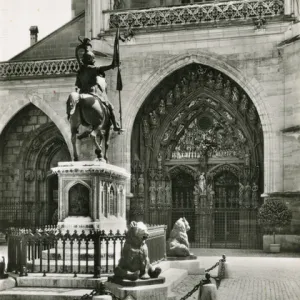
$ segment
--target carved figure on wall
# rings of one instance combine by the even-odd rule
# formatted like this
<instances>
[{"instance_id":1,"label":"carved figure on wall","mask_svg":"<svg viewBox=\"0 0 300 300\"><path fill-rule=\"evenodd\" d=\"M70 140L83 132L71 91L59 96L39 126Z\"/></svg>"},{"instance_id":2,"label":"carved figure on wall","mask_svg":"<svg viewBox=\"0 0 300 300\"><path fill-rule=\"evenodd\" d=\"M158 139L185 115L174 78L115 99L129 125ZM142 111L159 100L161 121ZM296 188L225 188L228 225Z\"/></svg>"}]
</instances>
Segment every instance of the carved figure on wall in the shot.
<instances>
[{"instance_id":1,"label":"carved figure on wall","mask_svg":"<svg viewBox=\"0 0 300 300\"><path fill-rule=\"evenodd\" d=\"M181 81L181 89L182 97L185 98L188 94L188 82L186 78L184 76Z\"/></svg>"},{"instance_id":2,"label":"carved figure on wall","mask_svg":"<svg viewBox=\"0 0 300 300\"><path fill-rule=\"evenodd\" d=\"M234 86L232 92L232 99L233 103L235 103L237 105L239 101L239 92L236 86Z\"/></svg>"},{"instance_id":3,"label":"carved figure on wall","mask_svg":"<svg viewBox=\"0 0 300 300\"><path fill-rule=\"evenodd\" d=\"M258 202L258 186L254 181L252 188L252 204L255 208L257 206Z\"/></svg>"},{"instance_id":4,"label":"carved figure on wall","mask_svg":"<svg viewBox=\"0 0 300 300\"><path fill-rule=\"evenodd\" d=\"M138 191L139 195L143 195L144 193L144 179L143 174L140 174L139 178L138 179Z\"/></svg>"},{"instance_id":5,"label":"carved figure on wall","mask_svg":"<svg viewBox=\"0 0 300 300\"><path fill-rule=\"evenodd\" d=\"M214 201L215 193L213 189L212 184L208 184L207 187L207 194L208 204L210 207L211 209L214 205Z\"/></svg>"},{"instance_id":6,"label":"carved figure on wall","mask_svg":"<svg viewBox=\"0 0 300 300\"><path fill-rule=\"evenodd\" d=\"M152 111L154 112L150 112L149 115L149 120L151 127L156 127L158 124L158 120L157 115L155 110Z\"/></svg>"},{"instance_id":7,"label":"carved figure on wall","mask_svg":"<svg viewBox=\"0 0 300 300\"><path fill-rule=\"evenodd\" d=\"M165 105L165 101L162 99L161 99L159 104L158 111L160 115L165 115L166 111Z\"/></svg>"},{"instance_id":8,"label":"carved figure on wall","mask_svg":"<svg viewBox=\"0 0 300 300\"><path fill-rule=\"evenodd\" d=\"M220 72L217 76L216 84L215 88L218 90L222 90L223 86L223 78Z\"/></svg>"},{"instance_id":9,"label":"carved figure on wall","mask_svg":"<svg viewBox=\"0 0 300 300\"><path fill-rule=\"evenodd\" d=\"M206 182L205 173L201 173L199 179L199 186L201 194L204 195L206 194Z\"/></svg>"},{"instance_id":10,"label":"carved figure on wall","mask_svg":"<svg viewBox=\"0 0 300 300\"><path fill-rule=\"evenodd\" d=\"M248 150L245 155L245 166L248 167L250 166L250 153Z\"/></svg>"},{"instance_id":11,"label":"carved figure on wall","mask_svg":"<svg viewBox=\"0 0 300 300\"><path fill-rule=\"evenodd\" d=\"M191 230L188 222L184 217L177 220L174 225L167 242L167 256L174 257L185 257L190 255L189 244L187 232L187 231Z\"/></svg>"},{"instance_id":12,"label":"carved figure on wall","mask_svg":"<svg viewBox=\"0 0 300 300\"><path fill-rule=\"evenodd\" d=\"M79 71L78 71L75 84L79 90L70 94L67 101L67 114L70 125L72 138L71 139L73 147L74 156L74 160L78 160L78 156L76 142L76 137L79 139L85 138L90 136L95 144L97 157L99 160L103 160L103 156L107 162L107 151L109 144L109 139L111 124L116 132L122 131L116 119L113 106L107 96L107 85L104 72L112 69L118 66L118 62L114 60L110 65L95 67L95 54L90 50L92 46L89 39L85 38L86 39L80 40L81 44L77 46L75 52L76 58L79 64ZM77 136L79 125L89 126L88 130ZM103 138L105 146L103 155L101 145ZM99 142L97 140L97 134L101 131L102 133ZM82 60L79 56L79 52L83 49Z\"/></svg>"},{"instance_id":13,"label":"carved figure on wall","mask_svg":"<svg viewBox=\"0 0 300 300\"><path fill-rule=\"evenodd\" d=\"M131 175L131 179L132 191L134 195L137 191L137 182L136 175L134 173Z\"/></svg>"},{"instance_id":14,"label":"carved figure on wall","mask_svg":"<svg viewBox=\"0 0 300 300\"><path fill-rule=\"evenodd\" d=\"M147 120L148 119L143 119L142 124L143 134L145 139L148 139L150 137L150 133L149 124Z\"/></svg>"},{"instance_id":15,"label":"carved figure on wall","mask_svg":"<svg viewBox=\"0 0 300 300\"><path fill-rule=\"evenodd\" d=\"M252 191L251 187L249 183L247 183L245 187L245 191L244 196L245 194L244 198L245 196L245 204L249 206L250 204L251 206Z\"/></svg>"},{"instance_id":16,"label":"carved figure on wall","mask_svg":"<svg viewBox=\"0 0 300 300\"><path fill-rule=\"evenodd\" d=\"M117 278L124 279L132 280L153 278L157 278L161 272L161 268L159 267L154 268L150 263L147 244L145 242L149 236L148 230L146 225L142 222L138 222L132 221L126 234L126 239L124 245L118 265L114 270L114 274Z\"/></svg>"},{"instance_id":17,"label":"carved figure on wall","mask_svg":"<svg viewBox=\"0 0 300 300\"><path fill-rule=\"evenodd\" d=\"M176 84L174 90L174 94L175 104L178 104L180 102L181 98L181 92L178 84Z\"/></svg>"},{"instance_id":18,"label":"carved figure on wall","mask_svg":"<svg viewBox=\"0 0 300 300\"><path fill-rule=\"evenodd\" d=\"M257 117L256 110L254 105L251 105L251 106L248 113L250 121L255 122L257 121Z\"/></svg>"},{"instance_id":19,"label":"carved figure on wall","mask_svg":"<svg viewBox=\"0 0 300 300\"><path fill-rule=\"evenodd\" d=\"M158 170L161 170L162 168L162 156L160 152L159 151L157 158L157 166Z\"/></svg>"},{"instance_id":20,"label":"carved figure on wall","mask_svg":"<svg viewBox=\"0 0 300 300\"><path fill-rule=\"evenodd\" d=\"M32 181L34 179L35 175L33 170L29 169L27 169L26 171L25 169L24 177L25 181Z\"/></svg>"},{"instance_id":21,"label":"carved figure on wall","mask_svg":"<svg viewBox=\"0 0 300 300\"><path fill-rule=\"evenodd\" d=\"M243 93L240 105L240 110L244 113L246 112L248 105L248 100L246 95L244 94Z\"/></svg>"},{"instance_id":22,"label":"carved figure on wall","mask_svg":"<svg viewBox=\"0 0 300 300\"><path fill-rule=\"evenodd\" d=\"M163 187L161 182L159 182L157 188L157 202L160 203L164 202L164 192Z\"/></svg>"},{"instance_id":23,"label":"carved figure on wall","mask_svg":"<svg viewBox=\"0 0 300 300\"><path fill-rule=\"evenodd\" d=\"M244 185L240 182L239 183L239 203L241 206L244 202L244 197L245 189Z\"/></svg>"},{"instance_id":24,"label":"carved figure on wall","mask_svg":"<svg viewBox=\"0 0 300 300\"><path fill-rule=\"evenodd\" d=\"M224 95L226 99L229 99L231 95L231 86L230 81L231 80L227 79L224 85Z\"/></svg>"},{"instance_id":25,"label":"carved figure on wall","mask_svg":"<svg viewBox=\"0 0 300 300\"><path fill-rule=\"evenodd\" d=\"M215 83L214 76L213 72L212 71L209 71L208 75L207 73L207 84L206 82L207 86L209 86L211 88L213 88Z\"/></svg>"},{"instance_id":26,"label":"carved figure on wall","mask_svg":"<svg viewBox=\"0 0 300 300\"><path fill-rule=\"evenodd\" d=\"M156 199L156 190L155 181L151 181L149 189L150 204L155 205Z\"/></svg>"},{"instance_id":27,"label":"carved figure on wall","mask_svg":"<svg viewBox=\"0 0 300 300\"><path fill-rule=\"evenodd\" d=\"M190 91L192 91L196 89L197 87L197 79L196 74L193 70L190 74Z\"/></svg>"},{"instance_id":28,"label":"carved figure on wall","mask_svg":"<svg viewBox=\"0 0 300 300\"><path fill-rule=\"evenodd\" d=\"M174 99L173 92L174 91L170 90L167 95L167 100L166 105L169 106L173 106Z\"/></svg>"},{"instance_id":29,"label":"carved figure on wall","mask_svg":"<svg viewBox=\"0 0 300 300\"><path fill-rule=\"evenodd\" d=\"M170 182L167 182L165 188L165 201L167 205L170 205L171 203L171 186Z\"/></svg>"},{"instance_id":30,"label":"carved figure on wall","mask_svg":"<svg viewBox=\"0 0 300 300\"><path fill-rule=\"evenodd\" d=\"M36 174L38 182L39 181L43 181L45 177L45 175L44 170L39 169L35 172L38 172Z\"/></svg>"}]
</instances>

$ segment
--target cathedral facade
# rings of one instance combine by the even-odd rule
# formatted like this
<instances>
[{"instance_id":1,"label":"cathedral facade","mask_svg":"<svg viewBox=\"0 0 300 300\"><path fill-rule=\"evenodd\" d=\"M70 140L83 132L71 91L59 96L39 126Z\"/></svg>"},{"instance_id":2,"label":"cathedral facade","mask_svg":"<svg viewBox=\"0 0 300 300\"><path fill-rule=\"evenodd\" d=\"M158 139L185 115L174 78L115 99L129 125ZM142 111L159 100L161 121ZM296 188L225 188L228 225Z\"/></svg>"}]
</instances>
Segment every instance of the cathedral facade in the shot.
<instances>
[{"instance_id":1,"label":"cathedral facade","mask_svg":"<svg viewBox=\"0 0 300 300\"><path fill-rule=\"evenodd\" d=\"M257 218L257 210L266 199L282 199L294 211L290 233L299 233L300 170L299 166L300 74L300 37L299 8L294 0L272 1L268 0L216 2L170 0L92 1L76 1L72 3L74 17L70 22L10 60L0 64L0 131L1 135L0 220L3 227L29 224L34 225L52 224L57 204L57 177L49 171L57 162L71 160L73 155L65 103L70 92L74 91L75 77L78 65L74 55L78 35L91 38L97 65L111 64L116 29L120 28L121 38L119 46L123 87L120 97L116 89L117 76L115 69L106 73L109 97L118 113L121 104L123 134L112 136L109 151L109 161L128 170L132 174L128 185L128 220L142 220L150 224L167 224L169 229L179 217L185 217L191 225L189 238L194 247L262 248L262 234ZM89 140L78 141L81 160L94 159L94 149Z\"/></svg>"}]
</instances>

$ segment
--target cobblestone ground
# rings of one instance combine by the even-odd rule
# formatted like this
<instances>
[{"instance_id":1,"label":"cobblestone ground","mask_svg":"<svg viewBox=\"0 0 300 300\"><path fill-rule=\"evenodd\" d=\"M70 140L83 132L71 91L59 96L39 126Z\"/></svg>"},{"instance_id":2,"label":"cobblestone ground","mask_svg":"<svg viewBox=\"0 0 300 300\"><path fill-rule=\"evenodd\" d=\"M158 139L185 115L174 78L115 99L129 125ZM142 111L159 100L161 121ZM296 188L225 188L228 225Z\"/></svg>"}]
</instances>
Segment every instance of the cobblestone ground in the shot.
<instances>
[{"instance_id":1,"label":"cobblestone ground","mask_svg":"<svg viewBox=\"0 0 300 300\"><path fill-rule=\"evenodd\" d=\"M219 300L300 300L300 259L299 254L284 254L270 255L259 252L253 252L246 255L247 252L243 252L243 257L231 256L227 249L222 251L228 254L227 259L231 272L231 279L222 280L218 293ZM179 300L199 282L200 276L188 276L184 281L179 284L173 291L178 295L177 299ZM202 266L207 269L215 263L219 258L215 256L200 256L198 259L202 262ZM197 299L199 293L197 292L187 299ZM212 277L218 273L216 269L211 272Z\"/></svg>"}]
</instances>

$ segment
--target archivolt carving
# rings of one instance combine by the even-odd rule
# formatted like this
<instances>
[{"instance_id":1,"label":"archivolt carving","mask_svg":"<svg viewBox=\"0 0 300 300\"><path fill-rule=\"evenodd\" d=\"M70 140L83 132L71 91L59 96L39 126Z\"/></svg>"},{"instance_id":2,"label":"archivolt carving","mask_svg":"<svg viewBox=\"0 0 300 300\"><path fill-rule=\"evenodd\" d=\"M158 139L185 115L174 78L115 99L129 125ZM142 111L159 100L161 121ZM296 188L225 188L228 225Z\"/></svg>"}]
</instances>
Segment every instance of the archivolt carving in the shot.
<instances>
[{"instance_id":1,"label":"archivolt carving","mask_svg":"<svg viewBox=\"0 0 300 300\"><path fill-rule=\"evenodd\" d=\"M192 176L195 180L197 178L198 174L197 170L196 170L189 166L183 165L179 165L172 168L170 168L168 173L170 177L170 178L174 177L179 174L183 172L188 174Z\"/></svg>"},{"instance_id":2,"label":"archivolt carving","mask_svg":"<svg viewBox=\"0 0 300 300\"><path fill-rule=\"evenodd\" d=\"M222 172L227 171L233 173L237 178L241 178L242 176L242 171L237 165L231 164L220 164L210 169L208 173L207 174L207 178L212 179Z\"/></svg>"}]
</instances>

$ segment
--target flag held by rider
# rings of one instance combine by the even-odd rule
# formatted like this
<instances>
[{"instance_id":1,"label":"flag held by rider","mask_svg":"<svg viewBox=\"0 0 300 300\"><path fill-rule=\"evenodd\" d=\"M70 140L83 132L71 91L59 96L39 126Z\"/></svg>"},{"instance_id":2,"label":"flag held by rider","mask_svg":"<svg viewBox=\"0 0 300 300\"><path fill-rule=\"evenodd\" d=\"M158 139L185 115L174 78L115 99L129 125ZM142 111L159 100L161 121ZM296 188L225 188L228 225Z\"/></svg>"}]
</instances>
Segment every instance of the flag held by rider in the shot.
<instances>
[{"instance_id":1,"label":"flag held by rider","mask_svg":"<svg viewBox=\"0 0 300 300\"><path fill-rule=\"evenodd\" d=\"M119 28L118 26L116 33L114 44L113 63L115 66L116 64L118 68L117 73L117 79L116 90L120 91L119 92L119 104L120 122L120 126L122 129L122 115L121 96L121 91L123 87L121 74L120 67L120 60L119 45L120 33Z\"/></svg>"}]
</instances>

